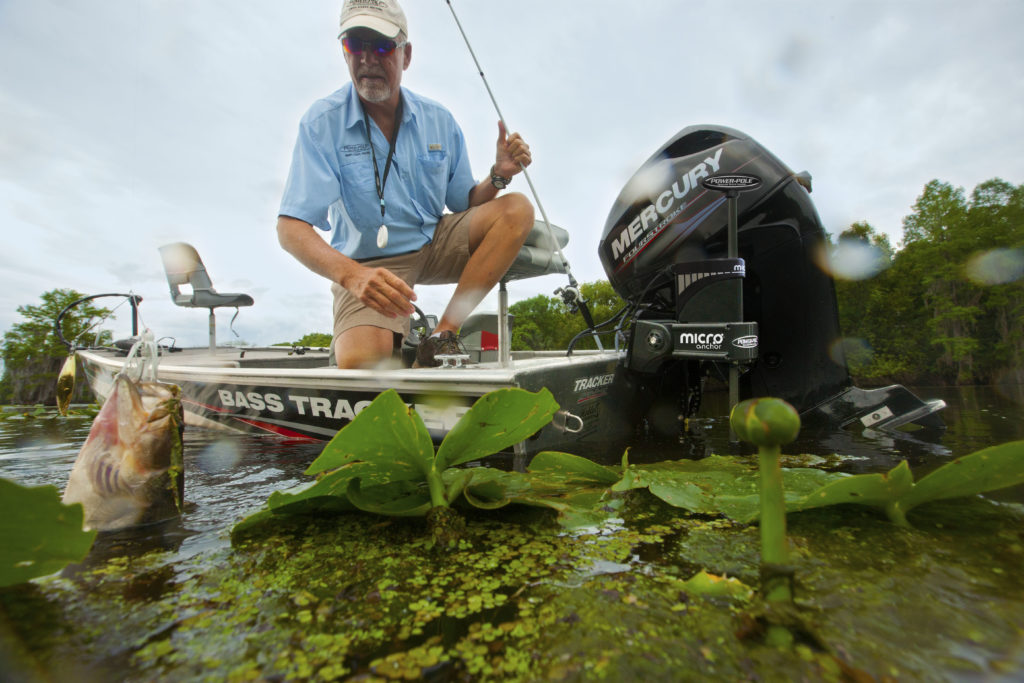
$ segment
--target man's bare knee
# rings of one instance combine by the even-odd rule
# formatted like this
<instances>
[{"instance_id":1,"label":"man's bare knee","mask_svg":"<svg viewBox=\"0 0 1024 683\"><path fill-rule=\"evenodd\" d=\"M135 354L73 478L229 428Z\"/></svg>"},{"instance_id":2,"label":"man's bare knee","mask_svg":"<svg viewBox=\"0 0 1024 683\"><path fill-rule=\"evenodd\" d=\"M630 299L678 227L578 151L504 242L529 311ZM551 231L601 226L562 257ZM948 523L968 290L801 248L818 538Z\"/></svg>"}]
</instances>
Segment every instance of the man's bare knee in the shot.
<instances>
[{"instance_id":1,"label":"man's bare knee","mask_svg":"<svg viewBox=\"0 0 1024 683\"><path fill-rule=\"evenodd\" d=\"M336 338L334 350L337 364L340 369L356 369L373 367L391 357L394 341L394 334L391 330L369 326L362 326L347 329Z\"/></svg>"},{"instance_id":2,"label":"man's bare knee","mask_svg":"<svg viewBox=\"0 0 1024 683\"><path fill-rule=\"evenodd\" d=\"M527 197L520 193L510 193L501 198L504 200L503 213L509 227L517 236L521 242L525 240L534 224L534 207Z\"/></svg>"}]
</instances>

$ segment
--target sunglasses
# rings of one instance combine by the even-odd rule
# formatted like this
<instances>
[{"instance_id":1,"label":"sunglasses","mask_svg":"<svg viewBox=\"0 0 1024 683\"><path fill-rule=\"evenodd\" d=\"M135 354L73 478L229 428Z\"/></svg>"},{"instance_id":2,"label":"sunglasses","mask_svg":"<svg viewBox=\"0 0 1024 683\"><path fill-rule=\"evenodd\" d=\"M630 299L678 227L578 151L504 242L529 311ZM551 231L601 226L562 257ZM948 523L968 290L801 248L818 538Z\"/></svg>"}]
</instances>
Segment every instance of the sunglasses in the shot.
<instances>
[{"instance_id":1,"label":"sunglasses","mask_svg":"<svg viewBox=\"0 0 1024 683\"><path fill-rule=\"evenodd\" d=\"M342 36L340 40L346 52L352 55L358 55L366 51L370 52L380 57L388 56L405 43L399 44L394 40L386 38L378 38L366 40L357 37L347 36Z\"/></svg>"}]
</instances>

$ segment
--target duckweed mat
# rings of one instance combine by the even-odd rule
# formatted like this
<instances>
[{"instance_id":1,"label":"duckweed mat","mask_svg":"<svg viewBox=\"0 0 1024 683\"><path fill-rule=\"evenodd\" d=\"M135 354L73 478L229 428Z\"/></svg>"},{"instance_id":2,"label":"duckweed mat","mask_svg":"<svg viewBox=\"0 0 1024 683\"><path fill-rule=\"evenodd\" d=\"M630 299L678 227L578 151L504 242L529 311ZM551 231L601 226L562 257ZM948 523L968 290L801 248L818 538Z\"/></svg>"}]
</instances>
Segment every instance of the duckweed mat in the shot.
<instances>
[{"instance_id":1,"label":"duckweed mat","mask_svg":"<svg viewBox=\"0 0 1024 683\"><path fill-rule=\"evenodd\" d=\"M846 505L789 515L797 611L786 617L798 625L798 646L782 652L759 642L766 616L757 594L740 587L719 597L694 596L685 582L701 570L735 578L754 589L759 583L758 528L717 518L683 514L650 498L629 494L621 518L596 529L568 533L553 523L549 512L522 508L471 514L459 547L441 553L431 548L422 520L389 520L357 514L285 521L269 532L181 562L170 562L168 550L93 559L60 575L0 591L0 664L7 680L163 681L420 680L436 681L923 680L1020 680L1024 671L1024 509L979 498L924 506L912 515L913 529L898 528L871 510Z\"/></svg>"}]
</instances>

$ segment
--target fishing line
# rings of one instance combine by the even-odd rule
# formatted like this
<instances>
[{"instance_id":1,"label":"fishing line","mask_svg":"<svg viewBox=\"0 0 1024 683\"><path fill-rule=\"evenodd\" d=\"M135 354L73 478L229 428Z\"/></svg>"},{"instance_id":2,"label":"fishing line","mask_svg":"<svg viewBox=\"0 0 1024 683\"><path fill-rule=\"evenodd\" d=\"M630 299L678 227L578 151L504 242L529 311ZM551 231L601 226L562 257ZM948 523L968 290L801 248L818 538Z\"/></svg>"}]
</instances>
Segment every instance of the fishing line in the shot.
<instances>
[{"instance_id":1,"label":"fishing line","mask_svg":"<svg viewBox=\"0 0 1024 683\"><path fill-rule=\"evenodd\" d=\"M565 266L571 286L576 287L577 283L571 271L568 261L565 257L559 244L554 235L547 215L525 166L520 162L520 167L530 189L555 250ZM467 47L494 107L505 130L509 132L509 128L486 78L478 59L458 18L450 0L445 0Z\"/></svg>"},{"instance_id":2,"label":"fishing line","mask_svg":"<svg viewBox=\"0 0 1024 683\"><path fill-rule=\"evenodd\" d=\"M139 339L135 341L129 351L120 371L117 376L124 375L134 381L145 381L154 382L158 381L157 372L159 361L159 351L152 331L146 328Z\"/></svg>"},{"instance_id":3,"label":"fishing line","mask_svg":"<svg viewBox=\"0 0 1024 683\"><path fill-rule=\"evenodd\" d=\"M560 245L553 232L551 225L537 191L524 164L520 163L520 168L540 213L549 237L554 249L565 268L569 283L569 287L557 290L555 293L562 296L563 301L572 311L577 307L583 316L585 322L594 333L594 338L598 349L604 350L599 336L596 332L594 322L586 301L582 295L569 263L562 250ZM473 60L493 105L506 132L509 128L492 91L481 66L450 0L446 1L454 20ZM548 266L552 263L549 255Z\"/></svg>"}]
</instances>

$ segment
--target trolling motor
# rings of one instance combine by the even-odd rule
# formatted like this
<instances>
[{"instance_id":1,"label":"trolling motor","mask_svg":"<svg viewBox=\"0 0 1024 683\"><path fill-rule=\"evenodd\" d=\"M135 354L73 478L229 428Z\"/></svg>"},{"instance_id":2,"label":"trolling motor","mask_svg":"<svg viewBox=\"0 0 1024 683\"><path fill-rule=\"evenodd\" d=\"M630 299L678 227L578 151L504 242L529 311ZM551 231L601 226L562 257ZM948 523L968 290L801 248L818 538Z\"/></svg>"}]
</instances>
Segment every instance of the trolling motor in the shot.
<instances>
[{"instance_id":1,"label":"trolling motor","mask_svg":"<svg viewBox=\"0 0 1024 683\"><path fill-rule=\"evenodd\" d=\"M719 126L705 125L686 127L649 158L625 186L610 211L599 246L599 256L611 284L628 305L629 346L624 364L658 397L677 397L685 417L700 403L692 398L709 375L729 380L731 401L770 395L786 400L800 411L806 424L846 425L859 420L864 426L891 427L911 421L928 426L940 426L941 401L923 402L901 386L866 391L853 387L841 350L837 307L832 277L816 265L817 255L827 247L828 238L809 196L811 186L809 174L796 174L765 148L739 130Z\"/></svg>"},{"instance_id":2,"label":"trolling motor","mask_svg":"<svg viewBox=\"0 0 1024 683\"><path fill-rule=\"evenodd\" d=\"M742 280L745 274L745 262L738 257L737 239L738 227L738 198L740 193L758 188L762 180L756 176L739 174L714 174L701 179L701 186L708 190L724 192L728 205L727 258L673 264L670 269L676 283L676 318L681 322L669 324L669 342L665 341L664 329L655 329L656 322L640 322L634 326L634 342L639 342L636 353L630 355L628 365L642 370L666 356L676 359L714 359L728 364L729 410L739 402L739 368L756 360L758 343L756 321L743 322L743 303ZM730 430L731 441L738 441L735 431Z\"/></svg>"}]
</instances>

